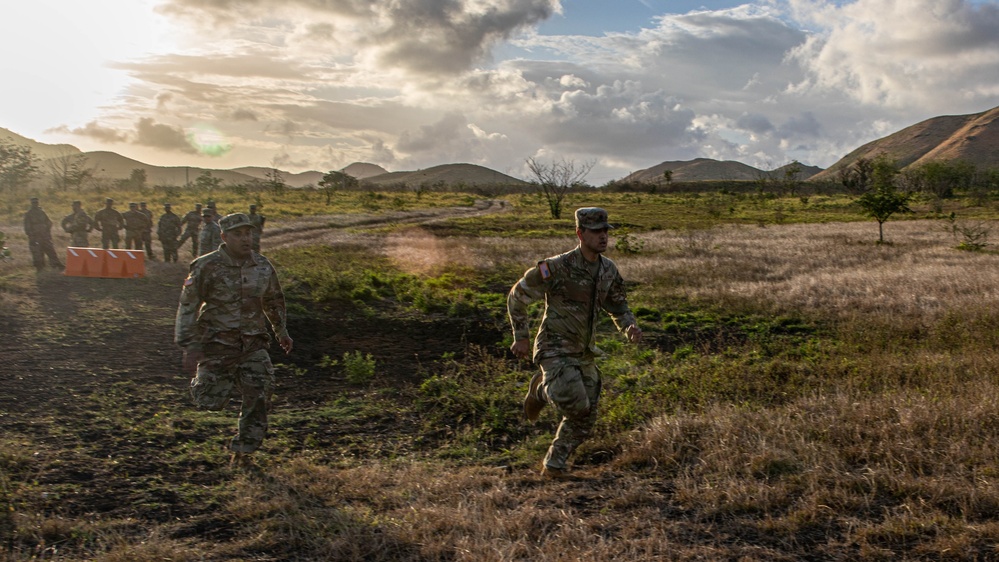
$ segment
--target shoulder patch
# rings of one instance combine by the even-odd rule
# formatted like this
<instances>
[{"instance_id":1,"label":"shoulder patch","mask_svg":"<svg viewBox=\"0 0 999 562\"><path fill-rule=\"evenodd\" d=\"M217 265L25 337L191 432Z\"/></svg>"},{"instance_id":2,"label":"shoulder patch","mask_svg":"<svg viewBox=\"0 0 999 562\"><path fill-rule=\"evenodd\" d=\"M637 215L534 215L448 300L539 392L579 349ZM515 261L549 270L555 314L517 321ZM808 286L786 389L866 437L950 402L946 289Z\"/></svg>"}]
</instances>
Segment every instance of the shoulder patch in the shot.
<instances>
[{"instance_id":1,"label":"shoulder patch","mask_svg":"<svg viewBox=\"0 0 999 562\"><path fill-rule=\"evenodd\" d=\"M538 262L538 268L544 281L552 277L551 271L546 261Z\"/></svg>"}]
</instances>

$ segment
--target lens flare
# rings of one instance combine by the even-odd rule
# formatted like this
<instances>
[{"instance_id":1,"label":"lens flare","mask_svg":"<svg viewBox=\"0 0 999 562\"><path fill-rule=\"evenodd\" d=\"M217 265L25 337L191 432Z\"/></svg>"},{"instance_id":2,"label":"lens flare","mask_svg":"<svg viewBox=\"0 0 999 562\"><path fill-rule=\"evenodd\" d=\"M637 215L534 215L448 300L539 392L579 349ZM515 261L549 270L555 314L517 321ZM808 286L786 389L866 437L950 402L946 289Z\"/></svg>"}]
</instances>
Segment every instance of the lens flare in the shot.
<instances>
[{"instance_id":1,"label":"lens flare","mask_svg":"<svg viewBox=\"0 0 999 562\"><path fill-rule=\"evenodd\" d=\"M201 154L214 157L223 156L232 149L232 145L228 143L224 135L217 129L209 125L199 124L190 129L187 134L187 140L190 145Z\"/></svg>"}]
</instances>

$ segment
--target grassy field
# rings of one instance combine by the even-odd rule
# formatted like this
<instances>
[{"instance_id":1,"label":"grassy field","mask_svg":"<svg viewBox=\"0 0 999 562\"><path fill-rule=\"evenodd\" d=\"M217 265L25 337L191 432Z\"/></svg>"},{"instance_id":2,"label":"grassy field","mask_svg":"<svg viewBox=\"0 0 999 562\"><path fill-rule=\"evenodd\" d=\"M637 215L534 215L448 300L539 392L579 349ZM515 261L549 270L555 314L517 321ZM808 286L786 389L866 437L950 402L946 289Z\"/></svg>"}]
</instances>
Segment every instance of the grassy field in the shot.
<instances>
[{"instance_id":1,"label":"grassy field","mask_svg":"<svg viewBox=\"0 0 999 562\"><path fill-rule=\"evenodd\" d=\"M235 428L234 412L198 412L190 406L170 332L183 265L152 263L145 279L129 284L34 274L18 224L23 208L10 196L0 222L16 259L0 264L0 321L9 329L1 350L5 396L0 398L0 560L840 560L991 560L999 558L999 377L999 257L989 245L976 252L959 250L962 230L995 231L999 204L974 205L962 199L913 204L914 213L885 224L886 244L877 244L878 226L841 194L779 199L745 194L577 193L561 220L551 220L537 195L513 195L487 213L414 217L423 210L472 205L477 197L465 194L339 193L328 207L320 194L294 192L280 201L228 193L217 197L223 210L260 204L276 234L264 237L263 251L278 265L288 296L295 353L280 357L278 399L269 436L253 470L230 470L221 446ZM577 451L572 481L541 480L538 466L558 421L549 407L534 426L519 420L520 401L534 367L512 359L504 306L506 290L535 260L573 248L571 208L604 205L616 224L609 253L628 282L630 301L646 332L646 342L630 347L607 320L599 331L604 390L596 436ZM150 193L112 195L119 200L163 201ZM42 199L50 214L72 198ZM173 205L184 211L196 197L180 193Z\"/></svg>"}]
</instances>

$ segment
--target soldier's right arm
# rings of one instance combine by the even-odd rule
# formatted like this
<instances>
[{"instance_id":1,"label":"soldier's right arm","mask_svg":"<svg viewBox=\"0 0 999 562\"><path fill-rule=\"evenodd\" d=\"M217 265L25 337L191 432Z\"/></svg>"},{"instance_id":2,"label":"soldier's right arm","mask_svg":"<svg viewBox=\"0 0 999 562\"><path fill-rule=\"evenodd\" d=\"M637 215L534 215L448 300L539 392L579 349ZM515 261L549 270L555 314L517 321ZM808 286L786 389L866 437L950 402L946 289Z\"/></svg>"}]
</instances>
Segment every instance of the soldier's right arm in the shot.
<instances>
[{"instance_id":1,"label":"soldier's right arm","mask_svg":"<svg viewBox=\"0 0 999 562\"><path fill-rule=\"evenodd\" d=\"M190 272L183 284L175 321L175 343L187 351L196 352L201 351L201 334L197 320L198 314L203 301L202 293L203 278L200 267L192 263Z\"/></svg>"},{"instance_id":2,"label":"soldier's right arm","mask_svg":"<svg viewBox=\"0 0 999 562\"><path fill-rule=\"evenodd\" d=\"M530 320L528 312L529 305L543 297L545 281L538 267L533 267L525 272L524 276L513 286L508 294L507 302L508 314L514 337L514 341L530 338Z\"/></svg>"}]
</instances>

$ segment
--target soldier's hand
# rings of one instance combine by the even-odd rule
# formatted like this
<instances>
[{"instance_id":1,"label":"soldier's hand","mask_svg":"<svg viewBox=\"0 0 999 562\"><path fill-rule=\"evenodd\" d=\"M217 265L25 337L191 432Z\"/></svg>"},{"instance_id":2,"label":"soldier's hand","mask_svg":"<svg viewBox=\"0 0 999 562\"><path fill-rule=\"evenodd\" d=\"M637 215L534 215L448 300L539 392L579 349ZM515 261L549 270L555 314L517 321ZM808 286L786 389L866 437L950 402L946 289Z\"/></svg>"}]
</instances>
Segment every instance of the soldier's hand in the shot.
<instances>
[{"instance_id":1,"label":"soldier's hand","mask_svg":"<svg viewBox=\"0 0 999 562\"><path fill-rule=\"evenodd\" d=\"M635 324L628 326L625 332L628 338L631 343L639 343L642 339L642 330Z\"/></svg>"},{"instance_id":2,"label":"soldier's hand","mask_svg":"<svg viewBox=\"0 0 999 562\"><path fill-rule=\"evenodd\" d=\"M288 335L279 339L279 343L280 347L284 350L286 354L290 354L292 350L293 346L293 340Z\"/></svg>"},{"instance_id":3,"label":"soldier's hand","mask_svg":"<svg viewBox=\"0 0 999 562\"><path fill-rule=\"evenodd\" d=\"M528 339L521 339L515 341L511 346L511 352L517 357L521 359L529 360L531 353L531 347Z\"/></svg>"},{"instance_id":4,"label":"soldier's hand","mask_svg":"<svg viewBox=\"0 0 999 562\"><path fill-rule=\"evenodd\" d=\"M185 350L183 356L183 372L190 375L196 374L197 370L197 366L200 361L204 359L204 353L201 351L191 351Z\"/></svg>"}]
</instances>

